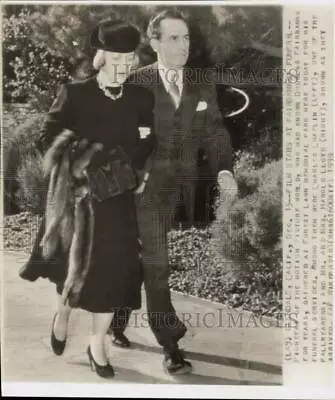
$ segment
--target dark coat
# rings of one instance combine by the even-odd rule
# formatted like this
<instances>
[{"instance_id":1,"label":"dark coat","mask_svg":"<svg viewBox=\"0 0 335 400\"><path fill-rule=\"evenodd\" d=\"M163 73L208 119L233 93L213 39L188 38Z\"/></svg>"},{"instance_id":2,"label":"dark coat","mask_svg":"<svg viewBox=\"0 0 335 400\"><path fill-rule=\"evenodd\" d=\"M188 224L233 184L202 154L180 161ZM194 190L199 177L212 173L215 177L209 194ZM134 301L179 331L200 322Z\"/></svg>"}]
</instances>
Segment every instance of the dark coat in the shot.
<instances>
[{"instance_id":1,"label":"dark coat","mask_svg":"<svg viewBox=\"0 0 335 400\"><path fill-rule=\"evenodd\" d=\"M136 169L142 169L155 144L154 123L153 111L154 99L151 93L139 85L125 84L123 95L120 99L114 101L105 96L99 88L95 76L82 82L65 84L61 88L49 112L42 130L42 134L38 146L43 153L49 148L55 136L59 134L62 129L68 129L73 131L81 137L86 138L92 141L100 142L106 147L112 148L120 144L130 157ZM138 128L143 126L151 127L153 133L145 139L141 139Z\"/></svg>"},{"instance_id":2,"label":"dark coat","mask_svg":"<svg viewBox=\"0 0 335 400\"><path fill-rule=\"evenodd\" d=\"M117 146L121 146L127 154L135 170L141 170L154 147L155 141L153 118L153 96L149 91L136 85L125 84L122 97L114 101L104 95L94 77L83 82L63 85L47 116L39 146L42 151L46 150L62 130L69 129L81 138L85 138L92 142L101 142L107 151ZM100 202L93 200L94 216L94 232L92 256L92 265L83 286L78 306L92 312L109 312L121 307L139 308L141 304L140 290L142 281L136 214L133 192L129 191ZM57 290L61 294L67 272L67 256L60 249L51 260L45 261L41 256L41 250L38 245L44 230L44 224L42 224L30 259L21 271L20 276L25 279L34 280L39 277L46 277L57 284ZM92 162L97 169L104 162L106 153L102 152L93 157ZM139 127L149 127L152 133L144 139L140 137Z\"/></svg>"}]
</instances>

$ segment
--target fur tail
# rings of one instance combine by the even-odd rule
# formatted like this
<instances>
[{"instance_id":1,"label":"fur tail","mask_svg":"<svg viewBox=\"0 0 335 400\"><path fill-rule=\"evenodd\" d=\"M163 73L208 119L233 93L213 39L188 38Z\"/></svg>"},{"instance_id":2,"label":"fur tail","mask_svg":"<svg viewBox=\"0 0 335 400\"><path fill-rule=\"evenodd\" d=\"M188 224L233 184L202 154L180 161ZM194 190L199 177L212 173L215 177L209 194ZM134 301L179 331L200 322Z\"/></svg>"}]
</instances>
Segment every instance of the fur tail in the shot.
<instances>
[{"instance_id":1,"label":"fur tail","mask_svg":"<svg viewBox=\"0 0 335 400\"><path fill-rule=\"evenodd\" d=\"M79 300L81 289L88 273L91 262L91 258L93 243L94 219L93 208L89 194L83 198L78 198L75 207L75 226L74 233L70 249L68 270L62 294L62 300L64 304L68 301L71 307L76 307Z\"/></svg>"},{"instance_id":2,"label":"fur tail","mask_svg":"<svg viewBox=\"0 0 335 400\"><path fill-rule=\"evenodd\" d=\"M59 165L63 156L64 152L69 145L69 143L75 139L75 133L72 131L66 129L61 132L54 140L51 146L45 154L43 162L43 170L46 177L50 174L52 170L55 165Z\"/></svg>"},{"instance_id":3,"label":"fur tail","mask_svg":"<svg viewBox=\"0 0 335 400\"><path fill-rule=\"evenodd\" d=\"M65 131L55 139L54 143L46 154L44 169L46 175L50 175L49 180L49 186L47 196L47 201L45 215L45 233L40 243L42 250L42 254L45 259L49 258L54 254L57 249L61 235L60 228L62 220L70 204L72 185L72 178L70 168L70 158L71 150L70 141L73 136L72 131Z\"/></svg>"}]
</instances>

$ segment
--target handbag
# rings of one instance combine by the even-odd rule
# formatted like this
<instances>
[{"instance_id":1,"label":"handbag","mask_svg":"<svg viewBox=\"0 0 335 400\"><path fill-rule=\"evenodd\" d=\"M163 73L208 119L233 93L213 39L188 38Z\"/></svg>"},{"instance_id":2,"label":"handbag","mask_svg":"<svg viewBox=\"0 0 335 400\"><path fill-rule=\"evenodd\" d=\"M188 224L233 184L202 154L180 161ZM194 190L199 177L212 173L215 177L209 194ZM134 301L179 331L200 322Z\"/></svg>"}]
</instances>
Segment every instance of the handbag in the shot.
<instances>
[{"instance_id":1,"label":"handbag","mask_svg":"<svg viewBox=\"0 0 335 400\"><path fill-rule=\"evenodd\" d=\"M138 185L137 176L126 153L121 146L117 146L109 151L105 157L102 164L97 168L88 168L87 172L89 180L89 185L91 190L92 196L100 202L123 193L126 191L135 189Z\"/></svg>"}]
</instances>

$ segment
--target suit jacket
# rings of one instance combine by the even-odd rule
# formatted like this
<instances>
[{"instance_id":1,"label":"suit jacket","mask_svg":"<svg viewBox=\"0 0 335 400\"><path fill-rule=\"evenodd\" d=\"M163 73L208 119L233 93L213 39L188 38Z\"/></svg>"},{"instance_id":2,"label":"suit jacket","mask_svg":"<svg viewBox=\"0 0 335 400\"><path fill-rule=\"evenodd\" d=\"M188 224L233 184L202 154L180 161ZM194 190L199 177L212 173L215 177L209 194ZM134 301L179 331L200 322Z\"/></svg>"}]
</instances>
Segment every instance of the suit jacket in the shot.
<instances>
[{"instance_id":1,"label":"suit jacket","mask_svg":"<svg viewBox=\"0 0 335 400\"><path fill-rule=\"evenodd\" d=\"M165 201L161 197L166 197L166 201L171 201L171 195L166 195L182 185L195 185L197 170L197 157L199 148L203 148L207 154L212 174L216 174L223 169L232 170L232 151L230 135L223 125L222 117L217 104L215 84L211 72L205 70L201 72L184 68L184 85L180 104L177 110L165 88L158 71L158 64L154 63L137 70L130 77L128 81L150 89L154 95L155 101L154 112L155 130L157 139L156 148L153 158L152 172L145 191L151 202L156 198L159 202ZM207 106L201 111L197 111L198 105Z\"/></svg>"}]
</instances>

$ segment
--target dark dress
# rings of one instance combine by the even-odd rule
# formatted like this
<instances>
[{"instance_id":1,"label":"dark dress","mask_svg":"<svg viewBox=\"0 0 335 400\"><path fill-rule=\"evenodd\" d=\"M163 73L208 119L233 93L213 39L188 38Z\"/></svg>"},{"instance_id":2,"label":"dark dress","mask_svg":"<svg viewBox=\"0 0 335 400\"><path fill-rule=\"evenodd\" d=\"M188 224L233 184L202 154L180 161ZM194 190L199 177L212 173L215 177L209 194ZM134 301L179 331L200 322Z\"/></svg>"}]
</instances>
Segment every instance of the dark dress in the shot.
<instances>
[{"instance_id":1,"label":"dark dress","mask_svg":"<svg viewBox=\"0 0 335 400\"><path fill-rule=\"evenodd\" d=\"M49 147L53 139L65 128L72 130L81 137L102 143L107 149L120 145L129 157L135 170L141 170L154 147L155 137L153 130L153 96L148 90L132 84L125 84L122 97L116 100L109 99L98 86L96 78L94 77L82 82L63 85L49 113L43 129L40 145L43 152ZM78 307L91 312L113 312L122 307L137 309L141 307L141 295L142 273L135 204L133 191L129 190L121 194L102 201L93 200L94 216L94 234L91 266L80 295ZM20 275L23 279L34 280L40 277L48 278L57 285L57 292L61 293L67 270L67 256L60 249L48 263L42 258L39 242L44 232L44 221L40 228L30 259L21 271ZM139 127L150 127L152 133L144 139L140 138Z\"/></svg>"}]
</instances>

